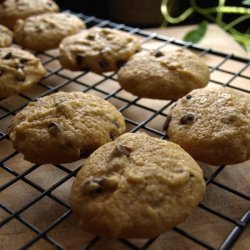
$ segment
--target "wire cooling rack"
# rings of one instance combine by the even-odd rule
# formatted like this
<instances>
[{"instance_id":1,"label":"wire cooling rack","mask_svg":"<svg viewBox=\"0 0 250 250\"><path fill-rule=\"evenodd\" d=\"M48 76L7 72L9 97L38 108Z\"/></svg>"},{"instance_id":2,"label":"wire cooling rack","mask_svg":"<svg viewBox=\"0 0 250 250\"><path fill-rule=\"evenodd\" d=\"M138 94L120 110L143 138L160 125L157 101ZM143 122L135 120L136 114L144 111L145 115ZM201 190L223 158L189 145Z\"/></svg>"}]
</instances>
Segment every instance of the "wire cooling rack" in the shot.
<instances>
[{"instance_id":1,"label":"wire cooling rack","mask_svg":"<svg viewBox=\"0 0 250 250\"><path fill-rule=\"evenodd\" d=\"M70 164L42 165L32 164L23 160L22 155L12 148L7 132L7 128L13 116L35 98L47 95L61 90L66 91L76 90L96 94L113 103L123 114L126 120L128 130L133 132L143 131L153 136L165 139L165 134L162 130L162 125L173 102L145 99L136 97L122 90L117 82L115 73L107 73L99 75L89 72L71 72L61 67L57 60L58 50L53 50L37 54L41 59L48 72L47 76L35 87L30 90L26 90L17 95L0 99L0 220L0 249L127 249L230 249L237 240L236 249L247 249L250 243L244 235L239 239L240 234L245 230L250 219L249 200L249 162L235 166L220 166L216 167L200 164L203 169L207 186L206 196L204 200L187 220L172 230L158 237L148 240L133 240L126 239L106 240L83 232L78 228L76 219L72 214L68 201L68 195L73 179L84 160ZM79 14L89 27L95 26L116 28L137 35L141 40L144 49L159 49L188 48L193 50L209 64L211 75L210 85L222 86L250 94L250 72L248 60L231 54L226 54L152 33L148 33L139 29Z\"/></svg>"}]
</instances>

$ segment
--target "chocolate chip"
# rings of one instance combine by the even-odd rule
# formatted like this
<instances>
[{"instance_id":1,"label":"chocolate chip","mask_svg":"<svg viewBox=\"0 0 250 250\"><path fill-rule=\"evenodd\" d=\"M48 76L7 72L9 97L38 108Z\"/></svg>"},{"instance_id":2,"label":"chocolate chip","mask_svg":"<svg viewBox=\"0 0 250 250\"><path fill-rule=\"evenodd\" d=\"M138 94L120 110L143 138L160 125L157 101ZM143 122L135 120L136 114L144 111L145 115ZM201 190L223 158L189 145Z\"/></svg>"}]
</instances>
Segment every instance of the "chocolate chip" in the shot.
<instances>
[{"instance_id":1,"label":"chocolate chip","mask_svg":"<svg viewBox=\"0 0 250 250\"><path fill-rule=\"evenodd\" d=\"M47 4L50 8L51 7L54 5L50 2L47 2Z\"/></svg>"},{"instance_id":2,"label":"chocolate chip","mask_svg":"<svg viewBox=\"0 0 250 250\"><path fill-rule=\"evenodd\" d=\"M99 66L102 68L107 68L109 66L109 62L105 60L101 60L99 63Z\"/></svg>"},{"instance_id":3,"label":"chocolate chip","mask_svg":"<svg viewBox=\"0 0 250 250\"><path fill-rule=\"evenodd\" d=\"M95 39L95 35L89 34L89 36L88 34L86 38L89 40L94 40Z\"/></svg>"},{"instance_id":4,"label":"chocolate chip","mask_svg":"<svg viewBox=\"0 0 250 250\"><path fill-rule=\"evenodd\" d=\"M92 153L90 151L85 149L81 149L80 151L80 155L79 158L83 159L81 158L86 158Z\"/></svg>"},{"instance_id":5,"label":"chocolate chip","mask_svg":"<svg viewBox=\"0 0 250 250\"><path fill-rule=\"evenodd\" d=\"M110 132L110 138L111 140L115 140L118 136L115 132Z\"/></svg>"},{"instance_id":6,"label":"chocolate chip","mask_svg":"<svg viewBox=\"0 0 250 250\"><path fill-rule=\"evenodd\" d=\"M55 135L61 130L59 125L57 123L53 122L49 123L48 127L48 131L51 135Z\"/></svg>"},{"instance_id":7,"label":"chocolate chip","mask_svg":"<svg viewBox=\"0 0 250 250\"><path fill-rule=\"evenodd\" d=\"M37 25L38 26L35 26L36 31L40 33L41 32L43 31L41 27Z\"/></svg>"},{"instance_id":8,"label":"chocolate chip","mask_svg":"<svg viewBox=\"0 0 250 250\"><path fill-rule=\"evenodd\" d=\"M84 184L84 191L87 193L101 193L103 192L103 188L102 185L104 184L105 180L104 178L100 177L93 177L95 178L91 178L87 180Z\"/></svg>"},{"instance_id":9,"label":"chocolate chip","mask_svg":"<svg viewBox=\"0 0 250 250\"><path fill-rule=\"evenodd\" d=\"M101 30L101 34L102 33L105 35L107 35L111 33L111 31L107 29L106 30L105 28Z\"/></svg>"},{"instance_id":10,"label":"chocolate chip","mask_svg":"<svg viewBox=\"0 0 250 250\"><path fill-rule=\"evenodd\" d=\"M154 53L154 55L156 58L164 56L164 54L160 51L158 51Z\"/></svg>"},{"instance_id":11,"label":"chocolate chip","mask_svg":"<svg viewBox=\"0 0 250 250\"><path fill-rule=\"evenodd\" d=\"M96 178L92 178L91 182L94 182L100 184L98 185L102 185L105 180L104 178L100 177L94 177Z\"/></svg>"},{"instance_id":12,"label":"chocolate chip","mask_svg":"<svg viewBox=\"0 0 250 250\"><path fill-rule=\"evenodd\" d=\"M132 152L132 148L122 145L116 145L116 148L119 152L120 153L123 155L127 156L128 157L129 157L131 152Z\"/></svg>"},{"instance_id":13,"label":"chocolate chip","mask_svg":"<svg viewBox=\"0 0 250 250\"><path fill-rule=\"evenodd\" d=\"M76 57L76 63L79 65L81 65L84 59L84 56L83 56L79 54L77 54Z\"/></svg>"},{"instance_id":14,"label":"chocolate chip","mask_svg":"<svg viewBox=\"0 0 250 250\"><path fill-rule=\"evenodd\" d=\"M123 59L121 59L116 62L116 66L119 68L125 65L127 61Z\"/></svg>"},{"instance_id":15,"label":"chocolate chip","mask_svg":"<svg viewBox=\"0 0 250 250\"><path fill-rule=\"evenodd\" d=\"M48 126L48 128L55 127L59 127L59 125L57 123L53 122L51 122Z\"/></svg>"},{"instance_id":16,"label":"chocolate chip","mask_svg":"<svg viewBox=\"0 0 250 250\"><path fill-rule=\"evenodd\" d=\"M163 127L163 131L167 131L169 127L169 124L171 120L172 116L172 114L168 114L170 115L167 115L167 117L164 123Z\"/></svg>"},{"instance_id":17,"label":"chocolate chip","mask_svg":"<svg viewBox=\"0 0 250 250\"><path fill-rule=\"evenodd\" d=\"M12 54L13 53L9 52L3 57L4 60L8 60L12 58Z\"/></svg>"},{"instance_id":18,"label":"chocolate chip","mask_svg":"<svg viewBox=\"0 0 250 250\"><path fill-rule=\"evenodd\" d=\"M19 59L20 63L24 64L28 62L30 60L25 58L21 58Z\"/></svg>"},{"instance_id":19,"label":"chocolate chip","mask_svg":"<svg viewBox=\"0 0 250 250\"><path fill-rule=\"evenodd\" d=\"M192 95L188 95L187 94L186 99L188 99L188 100L192 98Z\"/></svg>"},{"instance_id":20,"label":"chocolate chip","mask_svg":"<svg viewBox=\"0 0 250 250\"><path fill-rule=\"evenodd\" d=\"M188 114L184 116L180 119L180 124L184 125L186 124L190 124L194 121L194 117L195 118L193 114Z\"/></svg>"},{"instance_id":21,"label":"chocolate chip","mask_svg":"<svg viewBox=\"0 0 250 250\"><path fill-rule=\"evenodd\" d=\"M15 76L16 80L21 81L25 81L26 77L25 77L23 69L20 67L18 68L17 69L17 75Z\"/></svg>"},{"instance_id":22,"label":"chocolate chip","mask_svg":"<svg viewBox=\"0 0 250 250\"><path fill-rule=\"evenodd\" d=\"M118 123L115 121L111 122L119 129L120 128Z\"/></svg>"},{"instance_id":23,"label":"chocolate chip","mask_svg":"<svg viewBox=\"0 0 250 250\"><path fill-rule=\"evenodd\" d=\"M109 178L101 177L92 177L88 179L82 184L81 183L80 188L85 194L89 194L93 195L98 194L105 192L111 192L115 191L118 187L119 183L119 178L118 178L114 176L112 177L107 177Z\"/></svg>"}]
</instances>

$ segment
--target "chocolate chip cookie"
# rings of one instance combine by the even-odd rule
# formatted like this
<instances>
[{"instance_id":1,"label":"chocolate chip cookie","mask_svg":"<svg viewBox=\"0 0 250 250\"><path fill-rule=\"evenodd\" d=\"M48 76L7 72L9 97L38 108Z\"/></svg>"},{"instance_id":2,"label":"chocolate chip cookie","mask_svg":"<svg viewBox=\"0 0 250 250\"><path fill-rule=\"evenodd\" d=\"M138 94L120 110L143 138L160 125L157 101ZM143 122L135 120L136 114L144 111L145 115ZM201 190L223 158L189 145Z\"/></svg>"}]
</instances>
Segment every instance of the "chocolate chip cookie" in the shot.
<instances>
[{"instance_id":1,"label":"chocolate chip cookie","mask_svg":"<svg viewBox=\"0 0 250 250\"><path fill-rule=\"evenodd\" d=\"M0 25L0 48L7 47L11 45L12 43L13 38L13 34L11 30L10 30L6 27L2 25Z\"/></svg>"},{"instance_id":2,"label":"chocolate chip cookie","mask_svg":"<svg viewBox=\"0 0 250 250\"><path fill-rule=\"evenodd\" d=\"M22 47L37 51L43 51L51 49L58 47L62 39L70 35L74 34L78 32L85 27L84 23L81 19L74 15L67 13L51 13L47 14L43 14L29 17L25 20L18 20L18 21L14 28L14 36L16 43L22 46Z\"/></svg>"},{"instance_id":3,"label":"chocolate chip cookie","mask_svg":"<svg viewBox=\"0 0 250 250\"><path fill-rule=\"evenodd\" d=\"M44 13L53 12L58 12L59 10L58 6L56 5L54 1L50 0L5 0L4 2L0 4L0 23L10 28L13 28L16 23L18 19L25 19L30 16Z\"/></svg>"},{"instance_id":4,"label":"chocolate chip cookie","mask_svg":"<svg viewBox=\"0 0 250 250\"><path fill-rule=\"evenodd\" d=\"M59 58L62 65L64 67L71 70L90 70L94 72L99 73L111 71L116 71L123 65L124 65L129 58L130 57L141 48L140 44L137 38L125 32L117 30L106 28L101 28L95 27L81 32L75 35L65 38L60 45L60 56Z\"/></svg>"},{"instance_id":5,"label":"chocolate chip cookie","mask_svg":"<svg viewBox=\"0 0 250 250\"><path fill-rule=\"evenodd\" d=\"M9 135L15 149L23 153L25 159L32 162L41 164L48 163L66 163L75 161L87 156L87 155L100 146L115 139L116 137L125 132L125 125L123 117L119 111L110 103L94 95L77 92L65 93L67 92L60 92L39 99L35 102L31 102L28 106L15 116L9 129Z\"/></svg>"},{"instance_id":6,"label":"chocolate chip cookie","mask_svg":"<svg viewBox=\"0 0 250 250\"><path fill-rule=\"evenodd\" d=\"M1 48L0 51L0 97L12 95L32 86L36 83L40 81L40 80L46 73L45 69L41 63L40 59L28 52L20 49L14 48Z\"/></svg>"},{"instance_id":7,"label":"chocolate chip cookie","mask_svg":"<svg viewBox=\"0 0 250 250\"><path fill-rule=\"evenodd\" d=\"M178 101L176 106L172 110L168 118L167 133L170 140L178 144L191 155L195 159L210 164L215 165L236 164L250 159L250 99L246 96L230 89L222 88L207 88L194 90Z\"/></svg>"},{"instance_id":8,"label":"chocolate chip cookie","mask_svg":"<svg viewBox=\"0 0 250 250\"><path fill-rule=\"evenodd\" d=\"M143 51L134 55L125 66L120 69L118 73L118 80L121 86L126 90L137 96L157 99L176 100L186 94L193 89L205 87L208 83L209 79L209 71L207 65L196 55L186 50L177 50L169 52L153 52Z\"/></svg>"},{"instance_id":9,"label":"chocolate chip cookie","mask_svg":"<svg viewBox=\"0 0 250 250\"><path fill-rule=\"evenodd\" d=\"M70 198L73 211L79 219L80 227L86 231L100 236L118 238L152 238L164 232L178 224L187 217L201 200L205 190L205 185L202 171L196 162L182 149L176 144L155 138L142 133L134 134L130 133L126 133L110 143L105 144L94 152L88 159L75 178L71 191Z\"/></svg>"}]
</instances>

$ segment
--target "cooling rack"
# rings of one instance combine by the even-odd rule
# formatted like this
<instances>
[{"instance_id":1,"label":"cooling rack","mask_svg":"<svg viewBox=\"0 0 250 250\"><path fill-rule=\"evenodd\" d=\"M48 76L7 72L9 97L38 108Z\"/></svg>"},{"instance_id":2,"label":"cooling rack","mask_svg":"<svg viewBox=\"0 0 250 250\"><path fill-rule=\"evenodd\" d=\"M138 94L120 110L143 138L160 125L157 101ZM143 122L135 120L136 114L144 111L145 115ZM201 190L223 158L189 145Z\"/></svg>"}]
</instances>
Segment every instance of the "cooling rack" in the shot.
<instances>
[{"instance_id":1,"label":"cooling rack","mask_svg":"<svg viewBox=\"0 0 250 250\"><path fill-rule=\"evenodd\" d=\"M8 137L7 128L13 116L35 98L43 96L59 91L81 91L96 94L111 102L121 111L125 118L128 130L132 132L143 131L153 136L166 139L166 135L161 129L169 109L175 103L168 101L150 100L136 97L122 90L117 82L116 73L107 73L98 75L90 72L71 72L61 67L57 60L58 50L52 50L37 54L41 59L48 72L47 76L35 87L30 90L26 90L17 95L0 99L0 224L0 249L7 249L137 249L231 249L234 244L239 249L247 249L247 236L239 237L244 230L248 231L247 226L250 220L249 197L250 184L249 177L249 162L233 166L221 166L215 167L199 163L203 169L207 186L206 197L187 220L165 234L150 240L121 239L111 240L106 240L99 237L84 233L78 228L76 219L72 214L68 201L68 194L73 180L84 160L70 164L42 165L32 164L23 160L22 155L13 149ZM133 34L139 37L144 49L160 49L189 48L205 59L209 66L211 74L211 79L209 85L222 86L250 94L250 69L248 60L232 54L226 54L213 50L138 29L81 14L76 14L85 21L87 27L97 26L119 29Z\"/></svg>"}]
</instances>

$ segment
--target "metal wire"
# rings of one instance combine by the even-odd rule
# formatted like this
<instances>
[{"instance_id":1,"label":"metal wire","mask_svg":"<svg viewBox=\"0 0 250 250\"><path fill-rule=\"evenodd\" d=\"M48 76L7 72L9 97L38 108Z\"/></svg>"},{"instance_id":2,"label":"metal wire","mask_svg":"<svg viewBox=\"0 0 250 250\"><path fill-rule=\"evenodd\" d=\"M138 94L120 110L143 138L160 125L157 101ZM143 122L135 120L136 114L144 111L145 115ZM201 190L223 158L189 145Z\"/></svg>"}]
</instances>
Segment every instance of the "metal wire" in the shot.
<instances>
[{"instance_id":1,"label":"metal wire","mask_svg":"<svg viewBox=\"0 0 250 250\"><path fill-rule=\"evenodd\" d=\"M8 166L7 162L17 156L19 152L13 152L3 156L0 160L0 169L14 177L9 181L0 186L0 192L2 192L19 181L23 182L39 192L39 195L23 206L15 211L0 201L0 208L8 214L6 218L0 221L0 227L2 228L9 222L15 219L35 233L36 235L24 245L19 247L22 249L28 249L42 238L57 249L66 249L63 245L47 235L50 232L57 226L66 220L71 214L70 206L64 201L51 192L62 185L76 174L79 169L81 164L72 171L59 163L52 166L63 172L65 176L48 188L44 188L35 182L30 180L27 175L34 172L39 169L41 165L33 165L20 174ZM56 92L69 85L75 83L84 88L83 92L95 91L105 96L104 98L108 100L113 98L125 104L119 110L122 112L127 110L131 107L136 107L148 112L152 115L140 122L125 117L126 123L132 126L131 133L141 129L165 139L166 135L161 131L150 127L149 122L159 115L166 118L165 110L173 104L173 102L167 102L161 109L155 109L140 103L140 98L135 98L130 100L120 96L122 89L120 88L111 93L107 92L100 88L105 81L109 79L115 81L116 74L102 74L102 79L91 85L80 80L87 72L83 72L73 77L69 77L63 74L63 68L54 69L50 69L48 65L57 60L57 57L46 52L36 54L43 57L49 58L43 62L48 71L48 75L38 84L44 91L35 98L24 94L19 94L20 97L27 101L23 104L13 109L5 108L1 103L5 98L0 99L0 122L6 118L10 118L27 105L31 101L38 97L44 96ZM245 92L250 94L250 90L231 85L232 81L239 77L249 80L250 77L244 74L250 63L247 59L231 54L227 54L188 43L152 33L145 32L137 28L134 28L93 17L86 16L82 14L76 14L84 20L88 27L96 26L105 27L109 27L126 31L143 37L142 43L145 44L152 41L159 41L163 43L155 48L158 50L170 44L185 48L190 48L198 51L200 56L208 55L212 55L216 56L220 59L218 64L210 68L210 72L217 71L230 75L230 79L224 83L217 80L211 80L213 83ZM61 216L48 225L45 229L41 230L21 217L22 213L33 206L45 197L48 197L66 210ZM247 226L250 220L250 210L246 211L239 220L232 218L225 214L203 204L199 204L199 208L213 216L219 217L235 226L221 244L219 249L224 250L230 249ZM224 170L226 166L221 166L214 171L211 175L205 178L207 185L213 185L234 195L249 202L250 198L249 195L238 191L215 180L216 177ZM177 227L172 230L190 240L201 247L208 249L217 249L212 245L207 243L180 228ZM159 237L146 241L142 247L139 247L129 240L123 239L118 239L118 241L129 249L148 249ZM221 68L229 60L240 62L244 65L239 71L235 72ZM63 79L62 83L56 86L50 86L45 80L53 76L57 76ZM97 236L91 239L82 249L91 249L101 238ZM0 141L9 140L8 134L4 131L0 131Z\"/></svg>"}]
</instances>

